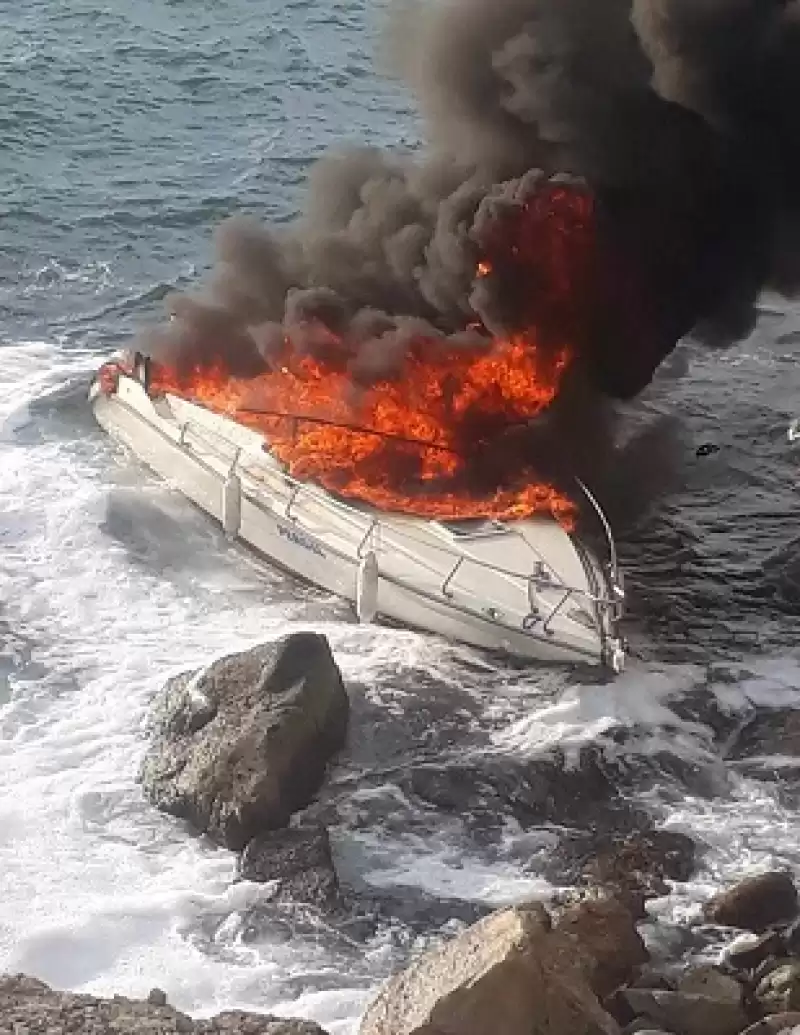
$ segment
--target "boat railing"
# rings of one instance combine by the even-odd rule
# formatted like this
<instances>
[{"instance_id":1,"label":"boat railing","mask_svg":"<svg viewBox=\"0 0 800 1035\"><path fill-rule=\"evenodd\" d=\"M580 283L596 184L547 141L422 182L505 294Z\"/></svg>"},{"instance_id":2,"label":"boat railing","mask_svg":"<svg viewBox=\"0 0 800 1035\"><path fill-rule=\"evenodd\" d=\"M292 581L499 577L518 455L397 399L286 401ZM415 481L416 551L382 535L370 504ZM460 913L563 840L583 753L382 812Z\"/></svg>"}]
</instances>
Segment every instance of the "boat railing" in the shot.
<instances>
[{"instance_id":1,"label":"boat railing","mask_svg":"<svg viewBox=\"0 0 800 1035\"><path fill-rule=\"evenodd\" d=\"M612 617L617 620L622 617L624 606L625 596L624 579L619 565L616 544L607 518L602 508L594 495L582 480L576 477L576 482L594 511L604 532L608 553L608 559L604 567L604 578L611 597Z\"/></svg>"},{"instance_id":2,"label":"boat railing","mask_svg":"<svg viewBox=\"0 0 800 1035\"><path fill-rule=\"evenodd\" d=\"M425 561L412 547L403 545L398 539L449 555L453 553L452 548L422 539L395 525L389 526L376 515L362 515L358 510L314 485L296 480L275 463L264 463L265 455L260 452L246 450L212 428L194 420L184 420L179 427L179 444L188 446L187 435L195 435L209 448L218 455L230 474L238 469L244 474L254 477L242 460L248 456L257 463L259 474L268 476L290 493L283 514L288 520L298 521L293 512L300 498L305 495L335 511L340 520L362 533L356 555L360 560L370 544L381 530L387 532L392 542L392 550L435 575L440 574L441 569ZM449 599L453 597L451 586L459 571L470 565L515 581L526 580L533 619L543 601L535 592L543 587L564 592L559 601L549 609L549 613L542 623L542 629L549 634L551 624L571 599L579 598L605 609L614 620L619 616L620 598L615 581L608 579L609 594L593 593L581 587L570 586L559 576L545 579L536 571L529 573L514 570L459 552L440 586L440 593ZM597 502L587 488L578 482L600 518L608 539L610 556L609 569L618 577L615 545L607 522ZM526 540L527 545L549 572L553 569L531 541ZM266 482L266 478L255 476L256 482Z\"/></svg>"}]
</instances>

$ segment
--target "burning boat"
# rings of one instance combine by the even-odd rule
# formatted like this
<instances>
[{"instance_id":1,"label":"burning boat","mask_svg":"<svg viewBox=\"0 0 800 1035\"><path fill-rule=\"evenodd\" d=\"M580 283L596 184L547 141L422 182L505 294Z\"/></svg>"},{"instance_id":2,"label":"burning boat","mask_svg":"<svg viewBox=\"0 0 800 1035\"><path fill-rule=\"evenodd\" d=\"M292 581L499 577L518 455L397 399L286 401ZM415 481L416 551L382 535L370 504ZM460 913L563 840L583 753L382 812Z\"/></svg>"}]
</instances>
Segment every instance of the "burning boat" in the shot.
<instances>
[{"instance_id":1,"label":"burning boat","mask_svg":"<svg viewBox=\"0 0 800 1035\"><path fill-rule=\"evenodd\" d=\"M117 441L221 524L224 531L290 573L352 602L359 620L388 619L480 648L532 660L603 665L619 673L626 657L618 628L624 597L613 538L605 518L589 490L581 486L583 497L596 513L606 537L609 558L603 564L573 532L575 505L548 485L530 481L513 490L503 488L477 496L441 491L442 483L452 487L460 460L446 439L425 437L425 413L417 411L416 426L401 434L387 429L393 391L389 385L372 402L370 427L354 427L332 412L326 416L288 415L266 405L277 380L290 378L294 400L303 398L302 385L319 385L322 374L310 359L304 360L304 379L285 366L260 379L214 378L213 372L184 378L136 354L104 365L93 382L89 398L99 424ZM474 359L467 370L460 370L462 391L473 391L485 372ZM389 474L404 466L418 490L400 495ZM519 374L529 360L509 344L509 368ZM424 366L431 385L443 386L435 364ZM342 473L342 456L348 457L348 478ZM530 384L519 376L514 385Z\"/></svg>"}]
</instances>

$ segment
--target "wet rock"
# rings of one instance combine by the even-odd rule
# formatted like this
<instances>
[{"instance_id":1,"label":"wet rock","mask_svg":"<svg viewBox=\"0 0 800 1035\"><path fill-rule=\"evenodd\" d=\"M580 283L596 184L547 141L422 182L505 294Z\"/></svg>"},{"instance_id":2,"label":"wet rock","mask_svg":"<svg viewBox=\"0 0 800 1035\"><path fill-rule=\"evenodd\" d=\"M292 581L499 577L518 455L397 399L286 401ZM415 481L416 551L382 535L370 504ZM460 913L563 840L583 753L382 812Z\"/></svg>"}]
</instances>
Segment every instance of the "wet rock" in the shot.
<instances>
[{"instance_id":1,"label":"wet rock","mask_svg":"<svg viewBox=\"0 0 800 1035\"><path fill-rule=\"evenodd\" d=\"M776 1013L800 1010L800 962L795 961L781 965L770 971L759 983L754 996L766 1013Z\"/></svg>"},{"instance_id":2,"label":"wet rock","mask_svg":"<svg viewBox=\"0 0 800 1035\"><path fill-rule=\"evenodd\" d=\"M664 880L688 881L695 869L697 845L691 837L677 831L654 830L635 832L612 846L609 852L600 854L595 866L595 877L609 883L615 879L619 884L634 877L640 885L646 886L650 878L658 882L660 892Z\"/></svg>"},{"instance_id":3,"label":"wet rock","mask_svg":"<svg viewBox=\"0 0 800 1035\"><path fill-rule=\"evenodd\" d=\"M710 996L680 992L637 989L626 989L622 993L633 1013L652 1022L654 1027L661 1027L678 1035L738 1035L747 1024L748 1019L740 1001L720 1000Z\"/></svg>"},{"instance_id":4,"label":"wet rock","mask_svg":"<svg viewBox=\"0 0 800 1035\"><path fill-rule=\"evenodd\" d=\"M734 668L712 664L707 668L705 680L698 686L690 690L679 700L671 702L670 706L683 722L696 723L711 729L718 744L726 746L741 728L742 715L739 709L727 707L723 702L725 695L717 695L714 688L734 686L754 676L752 672L738 667Z\"/></svg>"},{"instance_id":5,"label":"wet rock","mask_svg":"<svg viewBox=\"0 0 800 1035\"><path fill-rule=\"evenodd\" d=\"M263 1019L254 1014L240 1011L227 1011L217 1015L210 1023L211 1027L203 1027L203 1022L196 1022L195 1035L326 1035L325 1031L313 1022L301 1020L270 1017Z\"/></svg>"},{"instance_id":6,"label":"wet rock","mask_svg":"<svg viewBox=\"0 0 800 1035\"><path fill-rule=\"evenodd\" d=\"M209 1020L195 1020L167 1005L165 995L163 1003L129 999L119 996L108 999L55 991L39 980L23 975L0 977L0 1031L14 1033L54 1033L79 1032L83 1035L170 1035L175 1032L190 1035L326 1035L322 1028L311 1022L278 1018L239 1011L222 1013Z\"/></svg>"},{"instance_id":7,"label":"wet rock","mask_svg":"<svg viewBox=\"0 0 800 1035\"><path fill-rule=\"evenodd\" d=\"M742 988L737 980L721 972L713 966L700 966L690 970L678 981L677 991L685 994L706 996L719 1002L740 1004L742 1000Z\"/></svg>"},{"instance_id":8,"label":"wet rock","mask_svg":"<svg viewBox=\"0 0 800 1035\"><path fill-rule=\"evenodd\" d=\"M534 850L527 867L532 872L559 885L602 888L624 899L639 918L644 916L643 900L668 891L665 879L684 880L693 872L697 848L690 838L679 833L653 830L651 817L636 807L619 772L597 750L585 749L574 766L568 766L559 751L548 758L521 765L512 759L484 759L475 764L430 762L412 764L398 782L410 799L458 816L476 840L494 843L501 839L503 826L511 818L525 831L543 827L547 832L548 847Z\"/></svg>"},{"instance_id":9,"label":"wet rock","mask_svg":"<svg viewBox=\"0 0 800 1035\"><path fill-rule=\"evenodd\" d=\"M585 748L575 766L566 766L562 753L555 751L552 758L519 765L508 759L476 765L442 765L435 763L414 765L409 772L407 788L411 794L443 810L463 815L476 812L511 816L525 829L552 822L591 830L596 837L603 831L630 828L636 815L618 789L616 776L599 751Z\"/></svg>"},{"instance_id":10,"label":"wet rock","mask_svg":"<svg viewBox=\"0 0 800 1035\"><path fill-rule=\"evenodd\" d=\"M787 926L781 933L782 942L786 952L792 955L800 955L800 920L797 920Z\"/></svg>"},{"instance_id":11,"label":"wet rock","mask_svg":"<svg viewBox=\"0 0 800 1035\"><path fill-rule=\"evenodd\" d=\"M430 933L431 929L439 929L453 923L470 926L494 911L483 903L431 894L412 886L395 886L390 889L371 889L369 894L361 893L354 899L360 909L369 911L384 924L399 924L418 935L423 936Z\"/></svg>"},{"instance_id":12,"label":"wet rock","mask_svg":"<svg viewBox=\"0 0 800 1035\"><path fill-rule=\"evenodd\" d=\"M657 967L674 983L682 969L677 964L706 951L705 938L707 929L674 922L666 918L662 918L657 921L650 916L647 921L640 924L639 929ZM719 934L715 931L712 951L718 951L720 940Z\"/></svg>"},{"instance_id":13,"label":"wet rock","mask_svg":"<svg viewBox=\"0 0 800 1035\"><path fill-rule=\"evenodd\" d=\"M310 823L278 831L267 832L249 841L239 859L238 874L241 879L262 882L278 882L273 900L308 904L323 909L331 909L340 903L339 884L332 857L328 832L323 825Z\"/></svg>"},{"instance_id":14,"label":"wet rock","mask_svg":"<svg viewBox=\"0 0 800 1035\"><path fill-rule=\"evenodd\" d=\"M324 912L325 937L337 946L337 954L346 960L355 952L359 960L364 949L357 949L377 936L403 953L407 951L409 941L417 938L428 939L432 932L457 931L491 913L491 908L485 905L457 899L443 899L415 888L393 888L389 891L372 889L368 892L340 887L339 898L330 904L316 902L313 907ZM269 901L260 900L242 911L240 935L244 944L289 943L307 940L312 943L318 941L320 934L319 919L304 909L287 911L286 905L304 902L293 886L286 895ZM216 931L212 927L208 936L213 939Z\"/></svg>"},{"instance_id":15,"label":"wet rock","mask_svg":"<svg viewBox=\"0 0 800 1035\"><path fill-rule=\"evenodd\" d=\"M669 976L656 969L642 967L638 972L630 983L630 987L635 988L670 990L674 990L674 983Z\"/></svg>"},{"instance_id":16,"label":"wet rock","mask_svg":"<svg viewBox=\"0 0 800 1035\"><path fill-rule=\"evenodd\" d=\"M292 813L306 806L321 784L329 758L344 744L349 710L348 698L325 636L303 631L218 660L195 675L184 674L169 681L154 711L155 739L144 761L140 778L146 794L159 809L191 822L194 827L235 851L259 834L286 824Z\"/></svg>"},{"instance_id":17,"label":"wet rock","mask_svg":"<svg viewBox=\"0 0 800 1035\"><path fill-rule=\"evenodd\" d=\"M623 1028L637 1020L636 1015L628 1003L624 995L626 989L618 989L600 1000L603 1009Z\"/></svg>"},{"instance_id":18,"label":"wet rock","mask_svg":"<svg viewBox=\"0 0 800 1035\"><path fill-rule=\"evenodd\" d=\"M583 857L578 856L578 867L573 879L611 890L626 897L629 902L662 896L670 892L667 880L684 881L689 879L696 865L696 844L690 837L681 833L654 829L635 831L596 838L588 843Z\"/></svg>"},{"instance_id":19,"label":"wet rock","mask_svg":"<svg viewBox=\"0 0 800 1035\"><path fill-rule=\"evenodd\" d=\"M715 896L705 907L705 916L713 923L725 926L736 927L760 933L773 924L795 917L799 908L797 890L790 874L783 871L773 871L748 878Z\"/></svg>"},{"instance_id":20,"label":"wet rock","mask_svg":"<svg viewBox=\"0 0 800 1035\"><path fill-rule=\"evenodd\" d=\"M765 959L753 972L753 983L755 987L771 973L780 966L790 965L795 961L790 957L777 956Z\"/></svg>"},{"instance_id":21,"label":"wet rock","mask_svg":"<svg viewBox=\"0 0 800 1035\"><path fill-rule=\"evenodd\" d=\"M727 949L725 955L726 960L733 968L741 970L752 970L756 968L769 957L781 954L783 950L783 940L780 934L774 931L770 931L758 937L750 935L744 936L735 940Z\"/></svg>"},{"instance_id":22,"label":"wet rock","mask_svg":"<svg viewBox=\"0 0 800 1035\"><path fill-rule=\"evenodd\" d=\"M360 1035L442 1035L446 1032L471 1035L620 1035L615 1021L602 1010L586 980L587 964L574 939L553 928L548 914L541 905L531 904L494 912L450 942L421 956L405 971L389 981L368 1008L361 1023Z\"/></svg>"},{"instance_id":23,"label":"wet rock","mask_svg":"<svg viewBox=\"0 0 800 1035\"><path fill-rule=\"evenodd\" d=\"M623 1035L674 1035L674 1033L668 1032L660 1028L659 1029L653 1028L651 1022L638 1017L623 1029Z\"/></svg>"},{"instance_id":24,"label":"wet rock","mask_svg":"<svg viewBox=\"0 0 800 1035\"><path fill-rule=\"evenodd\" d=\"M730 749L728 757L736 762L738 770L749 777L770 782L781 805L794 812L800 805L800 713L793 709L775 709L770 710L759 710L749 724L745 726ZM776 769L775 760L776 756L781 758L781 763Z\"/></svg>"},{"instance_id":25,"label":"wet rock","mask_svg":"<svg viewBox=\"0 0 800 1035\"><path fill-rule=\"evenodd\" d=\"M800 1012L791 1012L787 1013L775 1014L755 1023L746 1029L741 1035L798 1035L800 1031Z\"/></svg>"},{"instance_id":26,"label":"wet rock","mask_svg":"<svg viewBox=\"0 0 800 1035\"><path fill-rule=\"evenodd\" d=\"M565 909L557 921L556 930L575 939L592 963L589 979L592 988L600 998L607 995L632 978L636 967L649 961L649 954L636 928L633 915L623 903L613 897L594 900L587 900Z\"/></svg>"},{"instance_id":27,"label":"wet rock","mask_svg":"<svg viewBox=\"0 0 800 1035\"><path fill-rule=\"evenodd\" d=\"M749 724L743 729L730 753L730 757L738 759L748 758L758 755L780 755L800 758L800 712L793 709L760 710Z\"/></svg>"}]
</instances>

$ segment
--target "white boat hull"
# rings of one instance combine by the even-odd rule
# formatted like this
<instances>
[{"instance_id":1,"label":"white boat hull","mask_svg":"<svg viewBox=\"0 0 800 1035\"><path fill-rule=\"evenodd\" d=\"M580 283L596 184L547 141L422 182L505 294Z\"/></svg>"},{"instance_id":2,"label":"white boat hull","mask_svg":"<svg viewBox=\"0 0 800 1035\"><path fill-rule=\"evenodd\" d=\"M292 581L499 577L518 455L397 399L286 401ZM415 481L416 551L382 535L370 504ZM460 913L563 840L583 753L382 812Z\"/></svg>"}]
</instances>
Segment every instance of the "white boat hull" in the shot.
<instances>
[{"instance_id":1,"label":"white boat hull","mask_svg":"<svg viewBox=\"0 0 800 1035\"><path fill-rule=\"evenodd\" d=\"M615 629L616 604L598 603L597 597L610 588L599 564L548 516L509 524L471 535L428 520L342 503L317 486L294 483L264 448L264 439L253 430L171 394L152 401L137 378L121 375L110 394L94 382L89 397L98 423L118 442L223 526L225 531L288 571L355 604L361 620L382 617L479 648L547 662L604 664L619 672L625 655ZM541 579L531 579L534 563L545 566Z\"/></svg>"}]
</instances>

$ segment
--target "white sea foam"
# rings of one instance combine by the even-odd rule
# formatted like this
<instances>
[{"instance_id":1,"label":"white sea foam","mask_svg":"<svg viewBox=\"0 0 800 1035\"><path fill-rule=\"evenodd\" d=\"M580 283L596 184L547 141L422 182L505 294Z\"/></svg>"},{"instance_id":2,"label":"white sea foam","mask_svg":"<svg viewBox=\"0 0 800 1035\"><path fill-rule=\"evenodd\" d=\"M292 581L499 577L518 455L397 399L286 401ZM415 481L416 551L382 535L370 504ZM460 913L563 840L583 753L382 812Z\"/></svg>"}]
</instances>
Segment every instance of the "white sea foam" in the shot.
<instances>
[{"instance_id":1,"label":"white sea foam","mask_svg":"<svg viewBox=\"0 0 800 1035\"><path fill-rule=\"evenodd\" d=\"M701 673L691 666L657 670L633 664L619 679L604 685L572 686L554 702L520 718L496 733L494 743L498 749L515 755L529 757L547 755L556 747L563 752L567 766L577 766L581 748L587 744L605 740L608 733L618 728L629 728L638 731L635 748L638 753L656 754L666 747L686 757L695 756L706 760L711 756L704 743L710 738L710 730L698 724L682 722L669 707L669 700L695 685ZM613 755L614 745L606 741L606 754ZM631 743L626 741L625 753L631 753Z\"/></svg>"},{"instance_id":2,"label":"white sea foam","mask_svg":"<svg viewBox=\"0 0 800 1035\"><path fill-rule=\"evenodd\" d=\"M366 874L365 886L371 889L381 889L401 893L410 888L438 898L470 901L493 907L498 907L533 898L546 899L553 893L553 885L543 879L522 873L518 864L503 860L488 864L475 860L465 860L463 856L463 841L439 835L434 842L430 837L409 836L389 842L379 833L351 833L347 838L348 852L357 854L359 868ZM347 861L345 857L342 872L347 874ZM342 860L344 855L341 851L336 860Z\"/></svg>"},{"instance_id":3,"label":"white sea foam","mask_svg":"<svg viewBox=\"0 0 800 1035\"><path fill-rule=\"evenodd\" d=\"M69 354L65 354L51 344L43 342L25 342L14 345L3 344L0 354L0 442L4 439L13 441L13 433L30 421L31 417L29 410L31 403L50 397L73 386L87 375L93 364L92 353L72 350Z\"/></svg>"},{"instance_id":4,"label":"white sea foam","mask_svg":"<svg viewBox=\"0 0 800 1035\"><path fill-rule=\"evenodd\" d=\"M154 984L168 988L175 1004L200 1012L247 999L264 1009L265 973L248 965L237 978L237 968L204 955L183 932L210 910L230 911L233 857L187 835L178 825L156 815L142 802L135 778L144 743L141 732L150 698L165 674L286 630L292 609L270 602L270 581L209 532L205 522L163 487L115 466L114 453L97 433L83 440L54 425L37 441L23 445L11 440L0 453L0 615L31 647L30 674L24 668L10 676L11 699L0 713L0 783L9 790L0 800L0 866L3 888L0 921L0 969L28 971L60 985L97 991L143 993ZM105 530L109 494L131 485L156 513L180 512L183 557L197 550L197 563L175 577L135 555ZM2 402L7 413L76 370L54 347L34 345L0 351ZM356 670L369 671L369 649L363 652L363 637L341 626L342 652L357 651ZM279 973L293 965L276 950L271 968ZM335 644L338 626L331 622L325 627ZM325 1017L324 997L315 1005Z\"/></svg>"}]
</instances>

